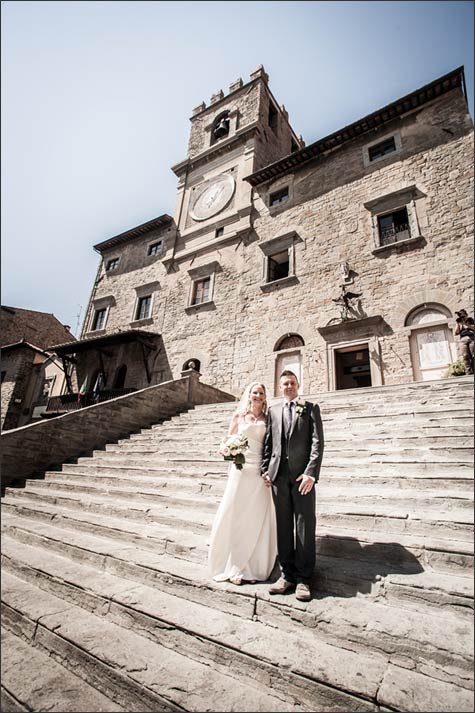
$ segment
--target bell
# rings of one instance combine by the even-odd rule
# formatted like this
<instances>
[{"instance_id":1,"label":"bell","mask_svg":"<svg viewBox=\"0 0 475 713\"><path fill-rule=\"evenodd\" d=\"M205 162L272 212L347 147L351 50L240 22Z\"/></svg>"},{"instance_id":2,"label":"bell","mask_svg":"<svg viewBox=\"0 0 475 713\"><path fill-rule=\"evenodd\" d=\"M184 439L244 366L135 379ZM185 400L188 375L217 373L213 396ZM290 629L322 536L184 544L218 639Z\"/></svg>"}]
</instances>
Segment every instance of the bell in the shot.
<instances>
[{"instance_id":1,"label":"bell","mask_svg":"<svg viewBox=\"0 0 475 713\"><path fill-rule=\"evenodd\" d=\"M228 134L229 129L228 125L228 121L224 118L222 118L219 122L214 129L214 134L216 138L220 138Z\"/></svg>"}]
</instances>

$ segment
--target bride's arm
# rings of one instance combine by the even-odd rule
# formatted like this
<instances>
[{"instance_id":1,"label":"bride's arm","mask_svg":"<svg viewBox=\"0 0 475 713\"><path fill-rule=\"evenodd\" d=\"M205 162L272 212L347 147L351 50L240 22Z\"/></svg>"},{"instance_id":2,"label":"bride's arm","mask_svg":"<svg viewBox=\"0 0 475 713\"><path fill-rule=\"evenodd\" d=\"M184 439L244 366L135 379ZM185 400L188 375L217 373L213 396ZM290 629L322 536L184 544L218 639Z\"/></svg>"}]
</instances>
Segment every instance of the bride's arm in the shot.
<instances>
[{"instance_id":1,"label":"bride's arm","mask_svg":"<svg viewBox=\"0 0 475 713\"><path fill-rule=\"evenodd\" d=\"M233 416L231 422L228 433L228 435L232 435L238 432L238 426L239 414L237 411Z\"/></svg>"}]
</instances>

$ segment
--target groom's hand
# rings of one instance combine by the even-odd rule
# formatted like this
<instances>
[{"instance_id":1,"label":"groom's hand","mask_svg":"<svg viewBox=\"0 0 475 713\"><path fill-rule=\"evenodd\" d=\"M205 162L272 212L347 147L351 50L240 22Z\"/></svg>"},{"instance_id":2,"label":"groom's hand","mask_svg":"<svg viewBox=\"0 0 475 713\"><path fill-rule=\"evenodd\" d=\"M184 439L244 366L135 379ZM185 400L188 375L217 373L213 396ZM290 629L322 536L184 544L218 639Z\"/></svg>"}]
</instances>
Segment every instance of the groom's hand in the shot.
<instances>
[{"instance_id":1,"label":"groom's hand","mask_svg":"<svg viewBox=\"0 0 475 713\"><path fill-rule=\"evenodd\" d=\"M262 476L263 479L265 484L267 487L271 487L272 483L268 473L264 473Z\"/></svg>"},{"instance_id":2,"label":"groom's hand","mask_svg":"<svg viewBox=\"0 0 475 713\"><path fill-rule=\"evenodd\" d=\"M300 484L298 489L300 494L304 495L308 494L312 490L315 480L310 476L303 474L296 479L297 482L302 481Z\"/></svg>"}]
</instances>

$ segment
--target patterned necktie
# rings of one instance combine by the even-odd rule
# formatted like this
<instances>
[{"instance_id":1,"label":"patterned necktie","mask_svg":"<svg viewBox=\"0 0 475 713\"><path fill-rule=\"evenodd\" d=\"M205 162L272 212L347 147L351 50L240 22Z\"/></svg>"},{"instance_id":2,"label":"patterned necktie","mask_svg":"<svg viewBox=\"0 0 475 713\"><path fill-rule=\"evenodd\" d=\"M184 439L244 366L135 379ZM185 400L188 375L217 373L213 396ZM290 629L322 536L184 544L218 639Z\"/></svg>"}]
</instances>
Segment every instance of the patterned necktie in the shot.
<instances>
[{"instance_id":1,"label":"patterned necktie","mask_svg":"<svg viewBox=\"0 0 475 713\"><path fill-rule=\"evenodd\" d=\"M287 402L284 410L285 420L285 434L287 438L290 433L293 417L293 411L292 413L293 402Z\"/></svg>"}]
</instances>

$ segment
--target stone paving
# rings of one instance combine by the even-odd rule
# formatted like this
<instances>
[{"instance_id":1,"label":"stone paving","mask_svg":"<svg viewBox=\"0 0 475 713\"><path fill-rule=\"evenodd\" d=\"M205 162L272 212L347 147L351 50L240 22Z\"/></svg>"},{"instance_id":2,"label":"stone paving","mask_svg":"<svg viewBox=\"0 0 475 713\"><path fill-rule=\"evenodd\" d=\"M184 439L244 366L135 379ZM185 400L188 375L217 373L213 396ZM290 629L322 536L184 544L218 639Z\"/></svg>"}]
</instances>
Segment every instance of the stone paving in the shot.
<instances>
[{"instance_id":1,"label":"stone paving","mask_svg":"<svg viewBox=\"0 0 475 713\"><path fill-rule=\"evenodd\" d=\"M210 526L225 485L227 465L216 452L235 404L204 405L120 441L18 487L7 488L2 503L2 711L419 711L473 711L473 377L325 394L313 399L321 404L326 446L317 498L317 560L312 602L298 602L293 594L269 597L267 583L238 586L208 580L206 559Z\"/></svg>"}]
</instances>

